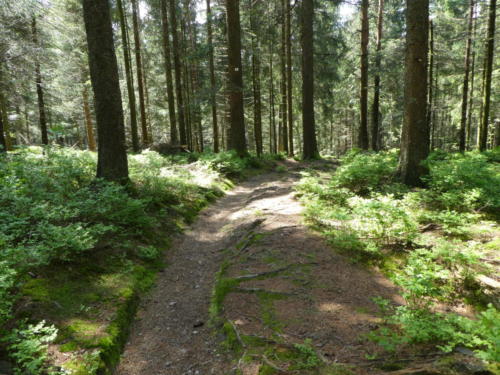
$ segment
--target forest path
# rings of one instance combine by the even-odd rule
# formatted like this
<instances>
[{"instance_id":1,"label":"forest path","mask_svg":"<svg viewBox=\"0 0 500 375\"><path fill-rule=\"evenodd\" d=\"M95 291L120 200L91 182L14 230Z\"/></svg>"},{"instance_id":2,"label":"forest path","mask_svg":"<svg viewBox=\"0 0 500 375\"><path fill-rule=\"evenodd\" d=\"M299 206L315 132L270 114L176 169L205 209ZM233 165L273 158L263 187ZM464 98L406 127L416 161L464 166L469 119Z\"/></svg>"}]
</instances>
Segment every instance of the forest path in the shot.
<instances>
[{"instance_id":1,"label":"forest path","mask_svg":"<svg viewBox=\"0 0 500 375\"><path fill-rule=\"evenodd\" d=\"M356 364L354 372L376 374L365 358L366 352L372 352L377 349L359 336L370 331L377 322L376 307L370 299L374 296L381 296L398 301L397 291L389 281L377 273L352 264L344 257L334 253L326 243L303 224L302 207L294 197L293 186L300 178L299 172L305 165L290 161L282 164L286 172L271 172L255 176L235 188L214 204L201 212L194 224L182 235L178 237L166 255L167 268L160 274L155 287L140 309L115 375L237 374L257 375L266 366L274 366L268 351L264 354L247 346L241 337L272 343L278 338L281 346L291 347L308 339L324 363ZM209 326L209 309L214 288L219 288L221 310L220 317L232 327L250 360L239 361L221 349L222 335L214 335L214 329ZM221 289L220 277L238 282L232 284L232 289ZM223 271L217 280L217 274L224 263Z\"/></svg>"}]
</instances>

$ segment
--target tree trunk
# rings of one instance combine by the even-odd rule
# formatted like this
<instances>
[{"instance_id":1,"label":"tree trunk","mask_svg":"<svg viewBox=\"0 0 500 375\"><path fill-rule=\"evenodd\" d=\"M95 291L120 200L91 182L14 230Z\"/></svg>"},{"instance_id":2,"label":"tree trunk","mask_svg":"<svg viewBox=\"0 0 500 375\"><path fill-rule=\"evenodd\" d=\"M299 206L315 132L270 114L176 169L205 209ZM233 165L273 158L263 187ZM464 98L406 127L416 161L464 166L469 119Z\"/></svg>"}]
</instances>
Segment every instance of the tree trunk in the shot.
<instances>
[{"instance_id":1,"label":"tree trunk","mask_svg":"<svg viewBox=\"0 0 500 375\"><path fill-rule=\"evenodd\" d=\"M219 133L217 117L216 86L214 60L213 34L212 29L212 18L211 5L210 0L206 0L207 12L207 33L209 53L210 86L211 88L210 99L212 114L213 142L213 149L215 153L219 153Z\"/></svg>"},{"instance_id":2,"label":"tree trunk","mask_svg":"<svg viewBox=\"0 0 500 375\"><path fill-rule=\"evenodd\" d=\"M367 150L369 146L368 131L368 53L369 31L369 23L368 16L369 0L362 0L361 5L361 63L360 96L360 128L358 138L358 145L362 150Z\"/></svg>"},{"instance_id":3,"label":"tree trunk","mask_svg":"<svg viewBox=\"0 0 500 375\"><path fill-rule=\"evenodd\" d=\"M4 124L3 119L4 117L3 112L0 107L0 153L6 153L7 149L6 139L4 135Z\"/></svg>"},{"instance_id":4,"label":"tree trunk","mask_svg":"<svg viewBox=\"0 0 500 375\"><path fill-rule=\"evenodd\" d=\"M170 140L171 144L178 144L178 133L175 112L175 102L173 89L172 70L170 46L168 14L167 7L167 0L161 0L160 4L161 8L162 26L162 37L164 57L167 91L167 97L169 113L170 131Z\"/></svg>"},{"instance_id":5,"label":"tree trunk","mask_svg":"<svg viewBox=\"0 0 500 375\"><path fill-rule=\"evenodd\" d=\"M399 173L403 182L411 186L422 185L421 177L428 171L420 163L426 159L429 153L429 129L427 121L427 80L421 77L427 77L428 58L429 14L429 0L407 0L406 22L407 20L405 86L404 117L399 165Z\"/></svg>"},{"instance_id":6,"label":"tree trunk","mask_svg":"<svg viewBox=\"0 0 500 375\"><path fill-rule=\"evenodd\" d=\"M383 31L383 18L384 0L379 0L378 9L377 31L376 46L375 68L374 89L374 96L372 108L372 122L371 147L374 151L378 151L380 147L379 142L380 124L379 126L380 116L380 80L381 58L381 49L382 45L381 43Z\"/></svg>"},{"instance_id":7,"label":"tree trunk","mask_svg":"<svg viewBox=\"0 0 500 375\"><path fill-rule=\"evenodd\" d=\"M172 42L173 46L174 67L175 83L177 106L177 111L179 131L180 141L181 145L187 145L186 128L185 124L182 85L182 69L180 61L180 49L177 27L177 11L175 3L175 0L169 0L169 12L171 19Z\"/></svg>"},{"instance_id":8,"label":"tree trunk","mask_svg":"<svg viewBox=\"0 0 500 375\"><path fill-rule=\"evenodd\" d=\"M287 70L287 95L288 103L287 101L288 117L288 155L293 157L294 155L293 125L293 103L292 96L293 98L292 85L292 57L291 30L291 13L290 0L285 0L286 4L286 48Z\"/></svg>"},{"instance_id":9,"label":"tree trunk","mask_svg":"<svg viewBox=\"0 0 500 375\"><path fill-rule=\"evenodd\" d=\"M433 22L431 19L429 22L429 27L430 41L429 45L430 51L429 69L428 90L428 98L427 117L427 121L430 131L431 136L430 143L430 150L434 149L434 134L433 130L434 124L433 119L434 105L433 107L434 85L434 33Z\"/></svg>"},{"instance_id":10,"label":"tree trunk","mask_svg":"<svg viewBox=\"0 0 500 375\"><path fill-rule=\"evenodd\" d=\"M133 152L139 152L140 149L138 133L137 122L136 101L133 78L133 74L131 66L130 47L125 14L123 6L122 0L117 0L117 5L120 21L122 45L124 57L124 62L126 78L128 98L129 103L132 146Z\"/></svg>"},{"instance_id":11,"label":"tree trunk","mask_svg":"<svg viewBox=\"0 0 500 375\"><path fill-rule=\"evenodd\" d=\"M469 104L467 121L466 132L466 149L469 150L471 149L472 137L472 114L474 98L475 78L475 66L476 58L475 51L472 52L471 73L471 85L469 99Z\"/></svg>"},{"instance_id":12,"label":"tree trunk","mask_svg":"<svg viewBox=\"0 0 500 375\"><path fill-rule=\"evenodd\" d=\"M35 74L37 94L38 101L40 129L41 129L42 144L48 145L48 140L47 121L44 101L44 97L40 64L38 56L35 56ZM38 36L36 22L36 17L33 17L32 22L32 26L33 42L36 47L39 48L38 40Z\"/></svg>"},{"instance_id":13,"label":"tree trunk","mask_svg":"<svg viewBox=\"0 0 500 375\"><path fill-rule=\"evenodd\" d=\"M247 151L245 133L244 114L243 91L242 66L241 59L241 32L240 23L239 0L226 0L227 33L228 43L228 71L230 123L230 137L229 142L230 148L235 150L241 156L247 155Z\"/></svg>"},{"instance_id":14,"label":"tree trunk","mask_svg":"<svg viewBox=\"0 0 500 375\"><path fill-rule=\"evenodd\" d=\"M280 142L281 146L280 151L286 152L288 155L288 132L287 113L288 115L287 106L287 82L286 59L286 4L288 0L282 0L281 3L282 16L281 23L281 51L280 55L281 75L281 104L280 108L281 126L281 137Z\"/></svg>"},{"instance_id":15,"label":"tree trunk","mask_svg":"<svg viewBox=\"0 0 500 375\"><path fill-rule=\"evenodd\" d=\"M259 17L261 13L257 11L260 4L259 1L250 0L250 26L252 33L251 45L252 49L252 81L254 113L254 131L255 147L257 156L261 156L263 152L262 135L262 120L261 97L260 66L260 53L259 32L256 21Z\"/></svg>"},{"instance_id":16,"label":"tree trunk","mask_svg":"<svg viewBox=\"0 0 500 375\"><path fill-rule=\"evenodd\" d=\"M270 125L269 123L270 129L270 152L276 154L277 152L277 137L276 132L275 111L275 107L274 86L273 67L273 63L274 55L272 45L270 46L269 63L269 72L270 78L269 82L270 98Z\"/></svg>"},{"instance_id":17,"label":"tree trunk","mask_svg":"<svg viewBox=\"0 0 500 375\"><path fill-rule=\"evenodd\" d=\"M486 47L485 85L483 101L483 111L480 128L479 137L479 151L485 151L487 147L487 141L490 110L491 85L492 79L492 73L494 53L495 21L496 23L496 8L497 0L490 0L489 18L488 27L488 33Z\"/></svg>"},{"instance_id":18,"label":"tree trunk","mask_svg":"<svg viewBox=\"0 0 500 375\"><path fill-rule=\"evenodd\" d=\"M136 71L138 84L139 100L140 111L141 117L141 122L142 142L146 147L149 143L149 139L147 121L145 98L144 79L142 61L141 45L139 27L139 20L138 11L137 0L131 0L132 4L133 29L134 37L135 50L136 66Z\"/></svg>"},{"instance_id":19,"label":"tree trunk","mask_svg":"<svg viewBox=\"0 0 500 375\"><path fill-rule=\"evenodd\" d=\"M2 128L1 132L3 139L2 144L4 147L4 151L12 150L12 143L10 135L10 126L7 109L7 105L5 97L2 91L0 91L0 115L2 123ZM0 70L0 83L2 79L2 73Z\"/></svg>"},{"instance_id":20,"label":"tree trunk","mask_svg":"<svg viewBox=\"0 0 500 375\"><path fill-rule=\"evenodd\" d=\"M92 117L90 110L88 96L88 91L87 86L84 82L84 86L82 94L83 96L83 105L85 124L87 138L88 148L91 151L96 151L96 145L93 128Z\"/></svg>"},{"instance_id":21,"label":"tree trunk","mask_svg":"<svg viewBox=\"0 0 500 375\"><path fill-rule=\"evenodd\" d=\"M303 145L303 159L310 159L316 158L319 156L317 148L314 112L314 66L313 27L314 7L313 0L302 0L302 77L303 85L302 89Z\"/></svg>"},{"instance_id":22,"label":"tree trunk","mask_svg":"<svg viewBox=\"0 0 500 375\"><path fill-rule=\"evenodd\" d=\"M86 29L89 58L90 73L94 95L95 107L98 135L98 150L97 177L122 183L128 182L128 167L125 143L124 121L119 81L117 61L113 41L113 34L108 0L83 0L85 29Z\"/></svg>"},{"instance_id":23,"label":"tree trunk","mask_svg":"<svg viewBox=\"0 0 500 375\"><path fill-rule=\"evenodd\" d=\"M469 83L470 64L470 60L472 41L472 30L473 22L474 4L474 0L470 0L468 23L468 27L465 57L464 70L464 77L462 93L461 120L460 124L459 137L459 151L463 153L466 148L466 134L467 112L468 103Z\"/></svg>"}]
</instances>

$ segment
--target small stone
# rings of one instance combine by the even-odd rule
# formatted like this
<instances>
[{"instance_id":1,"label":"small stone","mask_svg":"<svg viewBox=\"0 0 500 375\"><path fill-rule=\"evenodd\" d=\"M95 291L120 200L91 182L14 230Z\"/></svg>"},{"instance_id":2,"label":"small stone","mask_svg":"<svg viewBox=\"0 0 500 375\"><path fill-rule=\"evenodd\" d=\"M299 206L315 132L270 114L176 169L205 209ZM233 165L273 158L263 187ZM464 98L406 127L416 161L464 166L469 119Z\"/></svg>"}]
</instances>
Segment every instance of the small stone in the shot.
<instances>
[{"instance_id":1,"label":"small stone","mask_svg":"<svg viewBox=\"0 0 500 375\"><path fill-rule=\"evenodd\" d=\"M170 306L174 306L178 303L175 301L173 301L169 303Z\"/></svg>"},{"instance_id":2,"label":"small stone","mask_svg":"<svg viewBox=\"0 0 500 375\"><path fill-rule=\"evenodd\" d=\"M197 321L193 324L194 329L195 328L202 327L204 325L204 321L199 320Z\"/></svg>"}]
</instances>

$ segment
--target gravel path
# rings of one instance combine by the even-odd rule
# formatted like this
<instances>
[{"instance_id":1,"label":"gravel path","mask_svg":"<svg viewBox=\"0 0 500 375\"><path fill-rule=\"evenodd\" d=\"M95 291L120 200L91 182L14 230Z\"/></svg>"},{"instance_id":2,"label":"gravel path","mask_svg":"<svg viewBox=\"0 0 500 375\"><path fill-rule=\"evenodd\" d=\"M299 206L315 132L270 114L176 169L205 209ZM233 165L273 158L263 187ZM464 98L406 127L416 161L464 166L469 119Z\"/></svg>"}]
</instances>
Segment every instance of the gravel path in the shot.
<instances>
[{"instance_id":1,"label":"gravel path","mask_svg":"<svg viewBox=\"0 0 500 375\"><path fill-rule=\"evenodd\" d=\"M277 268L278 263L293 265L312 264L310 272L274 277L251 286L274 290L291 288L295 297L284 301L276 301L277 317L284 325L284 336L289 337L292 342L309 338L333 361L362 362L367 344L357 341L358 334L368 332L375 318L374 305L370 298L375 295L394 297L397 293L392 284L379 275L352 264L344 257L335 254L321 238L306 228L302 221L302 205L294 198L293 185L301 178L297 171L302 165L292 162L286 162L287 173L271 172L252 177L202 212L187 232L177 238L166 256L167 267L159 276L156 287L142 305L115 375L220 375L235 374L237 369L245 374L254 375L259 373L260 363L251 364L246 368L219 350L221 337L216 337L211 328L207 327L208 313L215 276L228 253L225 249L232 249L233 254L245 253L242 259L233 256L229 273L233 276ZM230 293L224 305L224 317L233 322L245 333L268 334L269 329L258 318L260 308L254 294ZM254 232L262 233L263 239L251 244L243 250L234 248Z\"/></svg>"},{"instance_id":2,"label":"gravel path","mask_svg":"<svg viewBox=\"0 0 500 375\"><path fill-rule=\"evenodd\" d=\"M201 374L225 374L231 371L233 364L223 353L218 353L218 343L207 323L211 292L215 276L223 259L222 250L235 245L247 232L255 218L247 208L248 201L258 193L262 199L266 199L266 192L275 193L278 185L284 194L281 199L290 199L292 185L297 178L292 176L282 181L283 174L275 173L267 173L253 177L235 188L213 205L201 212L197 220L188 231L175 241L166 258L168 266L159 276L156 286L148 299L144 301L115 374L120 375Z\"/></svg>"}]
</instances>

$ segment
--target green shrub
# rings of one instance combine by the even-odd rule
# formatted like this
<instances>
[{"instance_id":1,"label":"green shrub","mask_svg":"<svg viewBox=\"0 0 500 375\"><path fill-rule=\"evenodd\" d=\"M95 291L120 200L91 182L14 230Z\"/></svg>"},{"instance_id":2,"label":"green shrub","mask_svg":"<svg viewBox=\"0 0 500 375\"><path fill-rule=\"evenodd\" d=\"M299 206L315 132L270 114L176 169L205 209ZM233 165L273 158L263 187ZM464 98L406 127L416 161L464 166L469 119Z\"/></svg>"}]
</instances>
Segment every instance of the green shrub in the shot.
<instances>
[{"instance_id":1,"label":"green shrub","mask_svg":"<svg viewBox=\"0 0 500 375\"><path fill-rule=\"evenodd\" d=\"M390 195L379 196L369 199L358 197L349 199L348 204L352 211L354 218L350 224L351 229L357 232L362 237L374 240L382 244L389 244L400 243L405 244L410 243L417 237L417 225L415 220L408 212L406 208L400 200L396 200Z\"/></svg>"},{"instance_id":2,"label":"green shrub","mask_svg":"<svg viewBox=\"0 0 500 375\"><path fill-rule=\"evenodd\" d=\"M469 233L468 227L472 224L478 221L478 215L473 213L464 213L451 210L435 211L429 211L425 210L418 216L418 221L423 224L428 224L433 223L439 225L445 234L453 236L464 236Z\"/></svg>"},{"instance_id":3,"label":"green shrub","mask_svg":"<svg viewBox=\"0 0 500 375\"><path fill-rule=\"evenodd\" d=\"M8 347L10 356L16 361L17 365L13 372L17 375L31 374L35 375L47 374L54 375L58 373L55 369L48 367L47 362L48 357L47 353L48 345L54 341L57 335L57 329L53 326L47 326L43 320L38 323L26 325L25 327L18 329L14 329L5 340L9 343Z\"/></svg>"},{"instance_id":4,"label":"green shrub","mask_svg":"<svg viewBox=\"0 0 500 375\"><path fill-rule=\"evenodd\" d=\"M406 306L396 307L386 320L388 324L375 331L370 332L368 336L371 340L378 343L386 350L393 351L403 345L426 344L432 344L444 352L450 352L459 345L473 349L480 358L493 363L500 361L500 312L489 304L488 309L479 314L478 320L472 320L456 314L451 313L445 314L432 312L428 309L417 309ZM388 314L387 303L382 302L386 312Z\"/></svg>"},{"instance_id":5,"label":"green shrub","mask_svg":"<svg viewBox=\"0 0 500 375\"><path fill-rule=\"evenodd\" d=\"M394 177L397 165L398 157L397 150L376 153L360 152L356 150L349 153L342 159L342 163L333 176L332 181L335 186L347 188L357 194L365 195L373 191L378 191L383 190L384 186L396 182Z\"/></svg>"},{"instance_id":6,"label":"green shrub","mask_svg":"<svg viewBox=\"0 0 500 375\"><path fill-rule=\"evenodd\" d=\"M434 154L428 158L429 174L425 179L429 187L428 197L441 207L451 210L467 211L476 210L488 210L494 212L500 210L500 165L489 162L487 155L474 152L448 154L437 159Z\"/></svg>"}]
</instances>

